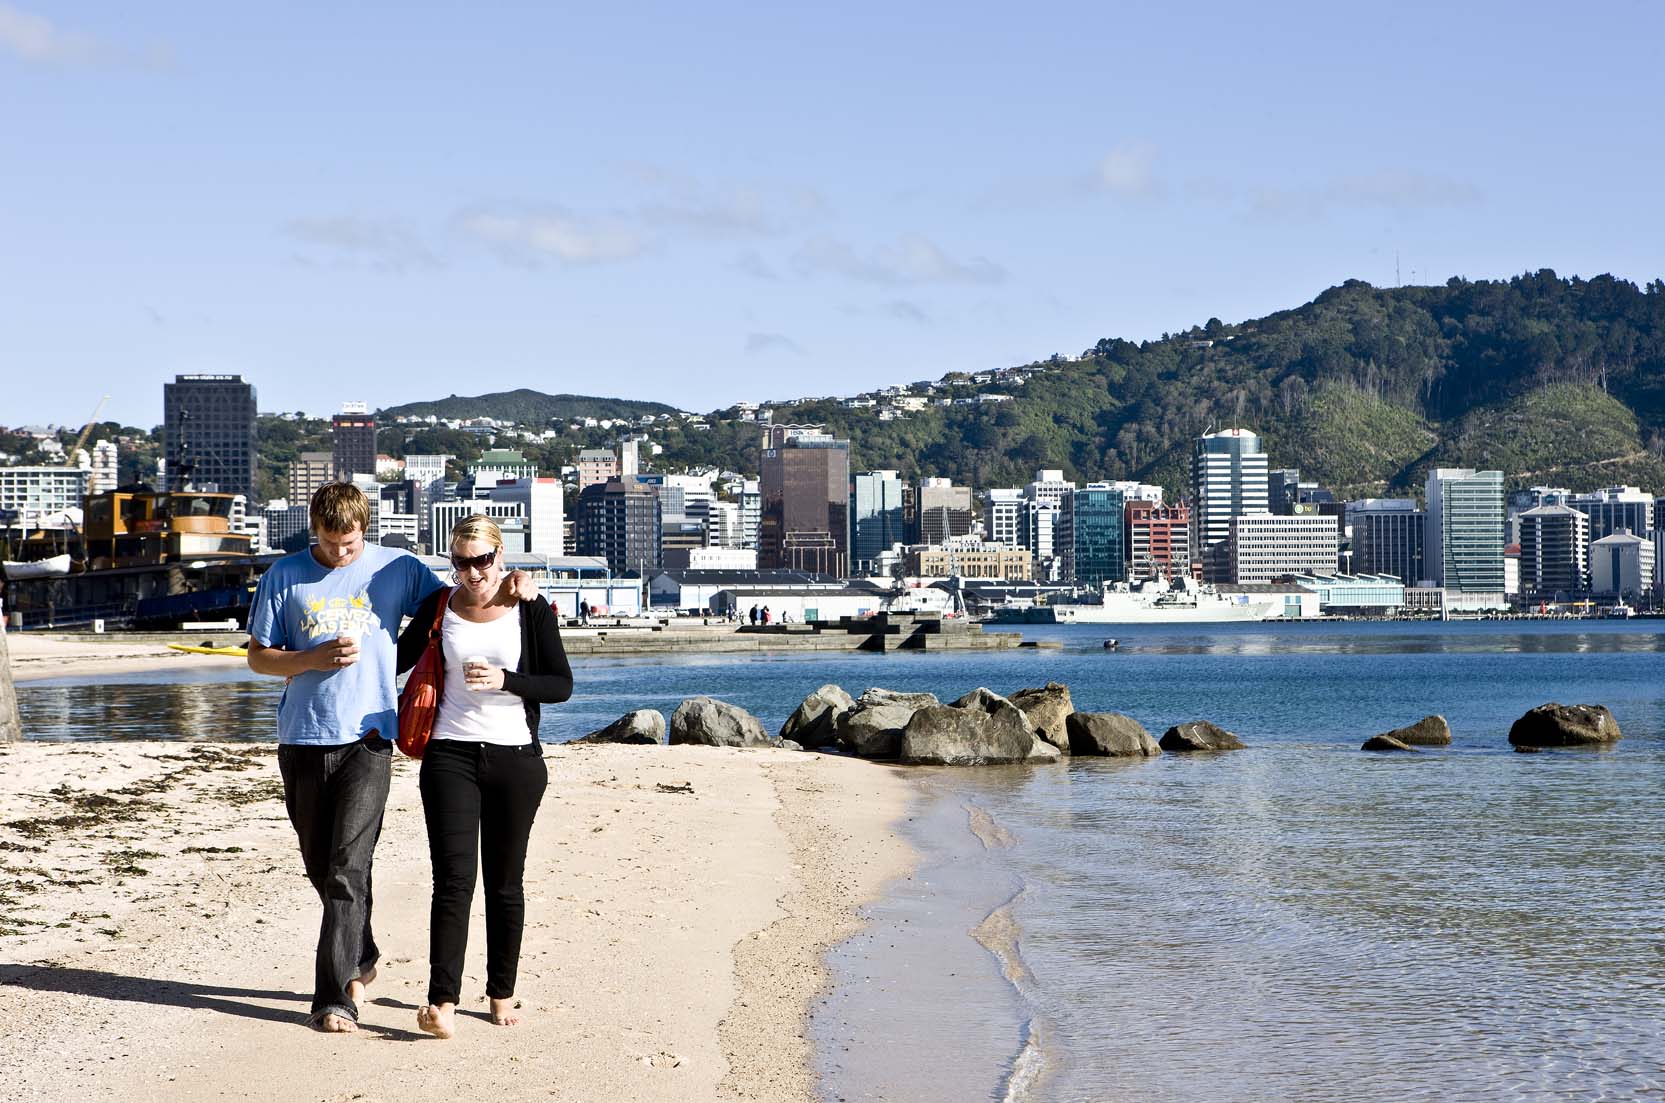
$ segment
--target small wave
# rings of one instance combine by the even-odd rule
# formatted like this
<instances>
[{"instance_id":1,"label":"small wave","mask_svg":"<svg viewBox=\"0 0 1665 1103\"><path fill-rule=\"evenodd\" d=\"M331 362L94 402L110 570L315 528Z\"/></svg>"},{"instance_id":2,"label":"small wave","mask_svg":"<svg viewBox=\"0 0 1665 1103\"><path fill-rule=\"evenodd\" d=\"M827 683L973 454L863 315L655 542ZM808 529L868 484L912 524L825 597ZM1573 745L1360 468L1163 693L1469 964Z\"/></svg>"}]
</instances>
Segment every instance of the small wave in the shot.
<instances>
[{"instance_id":1,"label":"small wave","mask_svg":"<svg viewBox=\"0 0 1665 1103\"><path fill-rule=\"evenodd\" d=\"M969 816L969 828L982 844L985 850L1002 849L1010 849L1016 845L1017 839L985 809L973 803L967 802L963 805Z\"/></svg>"},{"instance_id":2,"label":"small wave","mask_svg":"<svg viewBox=\"0 0 1665 1103\"><path fill-rule=\"evenodd\" d=\"M1058 1056L1052 1041L1051 1025L1036 1011L1035 978L1021 952L1021 927L1016 918L1015 906L1026 890L1022 889L992 911L970 933L972 938L992 954L1000 964L1002 974L1019 996L1027 1012L1022 1029L1024 1038L1005 1081L1002 1099L1007 1103L1024 1103L1039 1098L1041 1090L1056 1070ZM987 818L987 813L973 805L968 805L975 818L980 811ZM1005 832L988 816L988 824L996 831Z\"/></svg>"}]
</instances>

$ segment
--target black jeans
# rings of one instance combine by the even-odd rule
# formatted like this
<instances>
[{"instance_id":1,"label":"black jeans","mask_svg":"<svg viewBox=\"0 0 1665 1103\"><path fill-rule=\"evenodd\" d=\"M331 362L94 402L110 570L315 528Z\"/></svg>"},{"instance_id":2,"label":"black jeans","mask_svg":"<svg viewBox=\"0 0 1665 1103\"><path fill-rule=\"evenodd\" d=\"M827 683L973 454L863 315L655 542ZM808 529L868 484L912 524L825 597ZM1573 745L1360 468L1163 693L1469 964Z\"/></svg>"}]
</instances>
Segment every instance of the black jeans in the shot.
<instances>
[{"instance_id":1,"label":"black jeans","mask_svg":"<svg viewBox=\"0 0 1665 1103\"><path fill-rule=\"evenodd\" d=\"M549 777L539 743L507 747L476 742L434 740L428 744L421 768L420 785L430 846L434 885L430 919L430 1004L459 1003L470 912L478 864L484 881L487 961L487 995L502 1000L514 995L524 920L523 874L530 832Z\"/></svg>"},{"instance_id":2,"label":"black jeans","mask_svg":"<svg viewBox=\"0 0 1665 1103\"><path fill-rule=\"evenodd\" d=\"M298 837L306 873L324 907L316 953L312 1021L331 1012L357 1021L357 1008L347 994L347 984L377 963L380 955L371 932L371 868L390 785L392 744L376 735L335 748L280 744L278 758L288 815Z\"/></svg>"}]
</instances>

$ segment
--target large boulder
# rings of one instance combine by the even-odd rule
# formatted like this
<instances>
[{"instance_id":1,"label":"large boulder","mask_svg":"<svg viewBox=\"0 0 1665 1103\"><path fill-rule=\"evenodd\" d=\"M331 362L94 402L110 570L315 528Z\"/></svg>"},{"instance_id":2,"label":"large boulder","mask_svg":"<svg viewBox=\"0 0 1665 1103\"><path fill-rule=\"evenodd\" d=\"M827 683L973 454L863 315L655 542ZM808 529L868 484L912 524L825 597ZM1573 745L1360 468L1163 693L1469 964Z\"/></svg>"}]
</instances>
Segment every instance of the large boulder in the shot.
<instances>
[{"instance_id":1,"label":"large boulder","mask_svg":"<svg viewBox=\"0 0 1665 1103\"><path fill-rule=\"evenodd\" d=\"M1158 744L1165 751L1181 753L1194 752L1209 752L1246 749L1246 745L1233 733L1207 721L1195 721L1172 726L1164 734Z\"/></svg>"},{"instance_id":2,"label":"large boulder","mask_svg":"<svg viewBox=\"0 0 1665 1103\"><path fill-rule=\"evenodd\" d=\"M670 720L669 739L670 744L693 744L722 747L750 747L771 745L772 741L760 720L738 707L709 697L699 696L684 700L675 710Z\"/></svg>"},{"instance_id":3,"label":"large boulder","mask_svg":"<svg viewBox=\"0 0 1665 1103\"><path fill-rule=\"evenodd\" d=\"M1618 741L1621 737L1619 727L1610 710L1604 706L1586 704L1566 706L1554 702L1532 708L1512 725L1508 738L1512 745L1539 747L1598 746Z\"/></svg>"},{"instance_id":4,"label":"large boulder","mask_svg":"<svg viewBox=\"0 0 1665 1103\"><path fill-rule=\"evenodd\" d=\"M1449 725L1443 716L1437 714L1428 716L1411 725L1383 733L1384 737L1413 746L1443 746L1450 745L1452 741Z\"/></svg>"},{"instance_id":5,"label":"large boulder","mask_svg":"<svg viewBox=\"0 0 1665 1103\"><path fill-rule=\"evenodd\" d=\"M1067 685L1049 681L1044 687L1021 689L1009 696L1009 700L1025 714L1038 737L1059 750L1063 754L1069 753L1069 739L1067 729L1067 719L1074 711L1072 699Z\"/></svg>"},{"instance_id":6,"label":"large boulder","mask_svg":"<svg viewBox=\"0 0 1665 1103\"><path fill-rule=\"evenodd\" d=\"M838 719L855 707L855 702L848 693L835 683L822 686L806 697L787 720L780 733L782 739L795 741L803 746L816 747L834 743L837 738Z\"/></svg>"},{"instance_id":7,"label":"large boulder","mask_svg":"<svg viewBox=\"0 0 1665 1103\"><path fill-rule=\"evenodd\" d=\"M666 724L663 715L656 710L642 709L630 712L608 725L572 742L583 744L611 743L657 745L665 741Z\"/></svg>"},{"instance_id":8,"label":"large boulder","mask_svg":"<svg viewBox=\"0 0 1665 1103\"><path fill-rule=\"evenodd\" d=\"M1161 754L1161 749L1145 728L1133 718L1117 713L1090 713L1074 712L1069 717L1066 723L1071 755L1111 756L1116 757L1153 757Z\"/></svg>"},{"instance_id":9,"label":"large boulder","mask_svg":"<svg viewBox=\"0 0 1665 1103\"><path fill-rule=\"evenodd\" d=\"M856 701L853 708L839 716L836 721L838 741L855 754L865 757L891 757L898 753L903 731L912 717L919 709L939 705L938 699L930 693L906 694L873 687L866 691Z\"/></svg>"},{"instance_id":10,"label":"large boulder","mask_svg":"<svg viewBox=\"0 0 1665 1103\"><path fill-rule=\"evenodd\" d=\"M1408 743L1390 734L1373 736L1362 744L1361 750L1369 752L1408 752L1415 753L1415 748Z\"/></svg>"},{"instance_id":11,"label":"large boulder","mask_svg":"<svg viewBox=\"0 0 1665 1103\"><path fill-rule=\"evenodd\" d=\"M983 690L961 699L965 704L935 705L916 710L902 733L898 750L900 761L910 764L965 766L1024 762L1037 755L1037 740L1025 715L1006 699Z\"/></svg>"}]
</instances>

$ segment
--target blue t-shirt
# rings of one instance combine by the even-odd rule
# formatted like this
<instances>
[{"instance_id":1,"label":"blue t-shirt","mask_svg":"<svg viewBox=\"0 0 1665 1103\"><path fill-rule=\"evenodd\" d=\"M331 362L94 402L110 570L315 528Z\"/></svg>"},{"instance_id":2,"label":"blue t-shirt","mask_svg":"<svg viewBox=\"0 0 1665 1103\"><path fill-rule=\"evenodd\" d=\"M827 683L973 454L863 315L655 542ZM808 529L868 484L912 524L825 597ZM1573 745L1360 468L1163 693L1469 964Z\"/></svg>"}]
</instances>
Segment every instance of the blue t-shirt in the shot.
<instances>
[{"instance_id":1,"label":"blue t-shirt","mask_svg":"<svg viewBox=\"0 0 1665 1103\"><path fill-rule=\"evenodd\" d=\"M326 672L308 671L291 678L278 705L279 743L329 746L352 743L374 729L390 741L397 735L396 640L401 621L442 584L428 567L409 553L368 543L353 563L333 569L321 565L307 549L276 561L260 579L249 618L249 636L260 645L300 652L328 642L349 631L358 632L360 656L354 665Z\"/></svg>"}]
</instances>

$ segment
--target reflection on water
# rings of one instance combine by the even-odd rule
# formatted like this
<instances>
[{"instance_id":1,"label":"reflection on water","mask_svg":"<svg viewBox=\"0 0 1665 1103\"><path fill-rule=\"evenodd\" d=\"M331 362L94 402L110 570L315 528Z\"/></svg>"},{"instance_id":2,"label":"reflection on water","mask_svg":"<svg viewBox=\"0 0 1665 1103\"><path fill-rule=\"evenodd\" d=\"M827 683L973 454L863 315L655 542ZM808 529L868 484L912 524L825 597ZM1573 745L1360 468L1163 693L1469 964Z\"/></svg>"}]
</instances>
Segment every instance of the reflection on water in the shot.
<instances>
[{"instance_id":1,"label":"reflection on water","mask_svg":"<svg viewBox=\"0 0 1665 1103\"><path fill-rule=\"evenodd\" d=\"M282 683L274 679L251 681L245 673L237 680L181 678L158 680L155 674L143 676L148 680L108 679L90 683L26 682L17 686L23 729L32 740L156 739L272 741L275 737L275 714Z\"/></svg>"}]
</instances>

